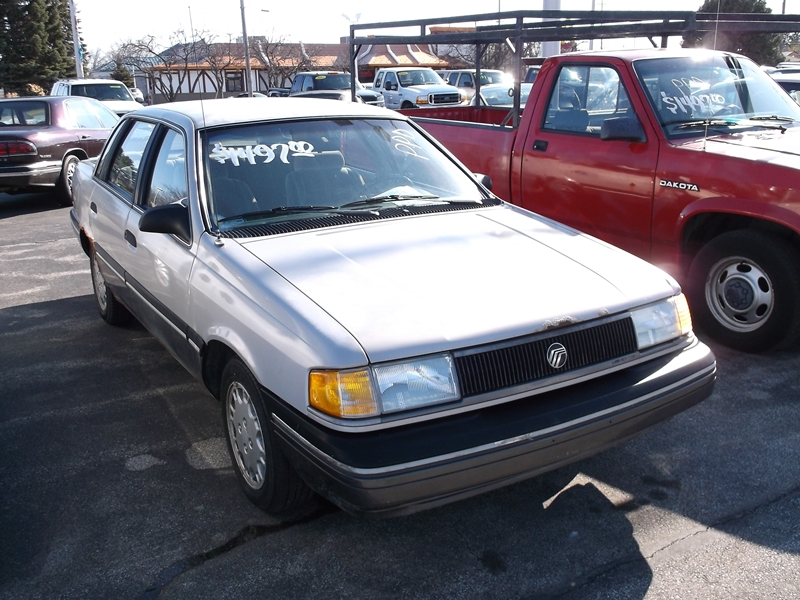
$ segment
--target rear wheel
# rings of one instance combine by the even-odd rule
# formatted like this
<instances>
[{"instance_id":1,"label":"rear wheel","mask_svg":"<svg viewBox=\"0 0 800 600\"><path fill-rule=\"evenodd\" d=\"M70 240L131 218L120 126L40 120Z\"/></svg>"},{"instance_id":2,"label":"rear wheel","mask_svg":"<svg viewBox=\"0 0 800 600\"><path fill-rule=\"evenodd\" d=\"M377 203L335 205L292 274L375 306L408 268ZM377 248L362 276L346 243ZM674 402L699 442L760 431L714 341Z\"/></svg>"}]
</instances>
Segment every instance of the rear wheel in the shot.
<instances>
[{"instance_id":1,"label":"rear wheel","mask_svg":"<svg viewBox=\"0 0 800 600\"><path fill-rule=\"evenodd\" d=\"M60 206L71 206L73 203L73 178L80 158L70 155L64 159L60 176L56 186L56 199Z\"/></svg>"},{"instance_id":2,"label":"rear wheel","mask_svg":"<svg viewBox=\"0 0 800 600\"><path fill-rule=\"evenodd\" d=\"M692 263L689 274L689 290L693 316L707 333L725 345L747 352L757 352L784 347L792 343L800 332L800 274L798 253L784 240L761 232L740 230L727 233L715 238L700 250Z\"/></svg>"},{"instance_id":3,"label":"rear wheel","mask_svg":"<svg viewBox=\"0 0 800 600\"><path fill-rule=\"evenodd\" d=\"M90 258L92 282L97 306L101 317L108 323L112 325L121 325L130 320L131 316L129 312L115 297L112 290L109 289L100 270L96 252L92 249Z\"/></svg>"},{"instance_id":4,"label":"rear wheel","mask_svg":"<svg viewBox=\"0 0 800 600\"><path fill-rule=\"evenodd\" d=\"M221 401L224 426L229 443L228 447L238 480L245 494L254 504L270 514L280 514L303 506L313 498L313 494L289 463L275 441L270 422L269 413L261 397L257 383L247 367L236 357L227 363L222 375Z\"/></svg>"}]
</instances>

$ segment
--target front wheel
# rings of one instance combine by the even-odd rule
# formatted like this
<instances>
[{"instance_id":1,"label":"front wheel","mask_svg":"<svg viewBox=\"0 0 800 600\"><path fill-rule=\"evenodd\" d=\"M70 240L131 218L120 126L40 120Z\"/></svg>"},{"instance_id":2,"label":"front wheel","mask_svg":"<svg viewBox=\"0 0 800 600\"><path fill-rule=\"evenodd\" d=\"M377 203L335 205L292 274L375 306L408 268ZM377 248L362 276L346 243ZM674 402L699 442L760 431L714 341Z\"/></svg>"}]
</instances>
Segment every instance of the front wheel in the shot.
<instances>
[{"instance_id":1,"label":"front wheel","mask_svg":"<svg viewBox=\"0 0 800 600\"><path fill-rule=\"evenodd\" d=\"M800 273L797 252L785 240L755 231L738 230L721 235L710 242L699 251L692 264L689 273L689 292L693 315L700 326L711 336L727 346L747 352L758 352L786 347L800 335Z\"/></svg>"},{"instance_id":2,"label":"front wheel","mask_svg":"<svg viewBox=\"0 0 800 600\"><path fill-rule=\"evenodd\" d=\"M417 105L408 101L404 101L401 106L401 109L412 109L417 107Z\"/></svg>"},{"instance_id":3,"label":"front wheel","mask_svg":"<svg viewBox=\"0 0 800 600\"><path fill-rule=\"evenodd\" d=\"M271 429L269 413L261 397L257 383L248 368L237 357L227 362L222 375L221 400L223 419L229 450L237 478L245 494L256 506L271 514L280 514L302 506L311 500L313 493L290 465L275 441Z\"/></svg>"},{"instance_id":4,"label":"front wheel","mask_svg":"<svg viewBox=\"0 0 800 600\"><path fill-rule=\"evenodd\" d=\"M73 203L73 179L79 160L77 156L71 155L64 159L60 176L56 186L56 197L57 201L60 206L71 206Z\"/></svg>"}]
</instances>

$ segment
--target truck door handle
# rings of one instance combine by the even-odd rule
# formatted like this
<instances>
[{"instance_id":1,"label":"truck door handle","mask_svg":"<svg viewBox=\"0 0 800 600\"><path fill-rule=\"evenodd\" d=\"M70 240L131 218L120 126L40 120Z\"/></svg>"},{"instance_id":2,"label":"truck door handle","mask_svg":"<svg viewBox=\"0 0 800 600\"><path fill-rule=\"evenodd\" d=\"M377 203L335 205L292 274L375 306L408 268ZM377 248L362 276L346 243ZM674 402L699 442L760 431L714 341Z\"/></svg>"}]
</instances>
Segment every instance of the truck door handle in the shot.
<instances>
[{"instance_id":1,"label":"truck door handle","mask_svg":"<svg viewBox=\"0 0 800 600\"><path fill-rule=\"evenodd\" d=\"M124 235L125 240L133 247L137 247L137 242L136 238L133 233L126 229Z\"/></svg>"},{"instance_id":2,"label":"truck door handle","mask_svg":"<svg viewBox=\"0 0 800 600\"><path fill-rule=\"evenodd\" d=\"M97 214L97 207L95 203L91 201L90 205L90 209L93 213Z\"/></svg>"},{"instance_id":3,"label":"truck door handle","mask_svg":"<svg viewBox=\"0 0 800 600\"><path fill-rule=\"evenodd\" d=\"M546 151L548 146L548 142L543 140L535 140L533 144L532 149L538 151L542 151L542 152Z\"/></svg>"}]
</instances>

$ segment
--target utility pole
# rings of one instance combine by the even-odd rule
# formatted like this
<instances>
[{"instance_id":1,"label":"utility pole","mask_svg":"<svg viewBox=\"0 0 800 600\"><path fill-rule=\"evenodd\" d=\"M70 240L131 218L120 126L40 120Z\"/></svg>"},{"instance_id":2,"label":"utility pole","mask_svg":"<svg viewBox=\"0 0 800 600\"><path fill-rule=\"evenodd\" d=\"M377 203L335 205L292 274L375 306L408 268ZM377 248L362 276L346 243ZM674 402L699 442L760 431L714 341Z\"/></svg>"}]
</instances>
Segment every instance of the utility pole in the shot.
<instances>
[{"instance_id":1,"label":"utility pole","mask_svg":"<svg viewBox=\"0 0 800 600\"><path fill-rule=\"evenodd\" d=\"M245 91L248 96L252 97L251 71L250 60L249 41L247 33L244 0L240 0L241 13L242 19L243 42L244 46L245 66L246 79L245 80Z\"/></svg>"},{"instance_id":2,"label":"utility pole","mask_svg":"<svg viewBox=\"0 0 800 600\"><path fill-rule=\"evenodd\" d=\"M74 54L76 69L76 74L78 78L83 78L84 76L82 61L82 49L78 33L75 7L74 0L69 0L69 4L70 16L74 49Z\"/></svg>"}]
</instances>

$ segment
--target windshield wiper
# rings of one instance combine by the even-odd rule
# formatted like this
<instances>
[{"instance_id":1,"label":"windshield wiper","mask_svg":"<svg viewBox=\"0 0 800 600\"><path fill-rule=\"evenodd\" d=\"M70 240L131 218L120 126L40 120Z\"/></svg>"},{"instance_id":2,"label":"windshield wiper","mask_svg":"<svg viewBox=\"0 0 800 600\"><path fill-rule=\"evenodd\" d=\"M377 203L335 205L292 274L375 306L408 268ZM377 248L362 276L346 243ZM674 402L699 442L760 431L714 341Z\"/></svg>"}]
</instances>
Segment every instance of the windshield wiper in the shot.
<instances>
[{"instance_id":1,"label":"windshield wiper","mask_svg":"<svg viewBox=\"0 0 800 600\"><path fill-rule=\"evenodd\" d=\"M265 217L277 214L289 214L322 211L327 212L334 211L339 207L333 206L307 205L305 206L295 206L285 207L283 206L264 211L260 211L242 214L223 218L218 220L218 223L222 223L237 220L251 220Z\"/></svg>"},{"instance_id":2,"label":"windshield wiper","mask_svg":"<svg viewBox=\"0 0 800 600\"><path fill-rule=\"evenodd\" d=\"M761 116L757 116L749 117L748 120L757 121L774 121L789 122L793 122L796 120L788 116L770 115L763 115Z\"/></svg>"},{"instance_id":3,"label":"windshield wiper","mask_svg":"<svg viewBox=\"0 0 800 600\"><path fill-rule=\"evenodd\" d=\"M675 130L681 130L703 128L707 127L711 128L718 127L731 127L739 124L735 121L718 119L704 119L706 120L688 121L675 126ZM666 124L670 126L675 124Z\"/></svg>"},{"instance_id":4,"label":"windshield wiper","mask_svg":"<svg viewBox=\"0 0 800 600\"><path fill-rule=\"evenodd\" d=\"M382 204L387 201L398 200L421 199L439 199L439 197L435 195L420 195L398 194L385 194L344 204L340 208L351 208L359 206L369 206Z\"/></svg>"}]
</instances>

